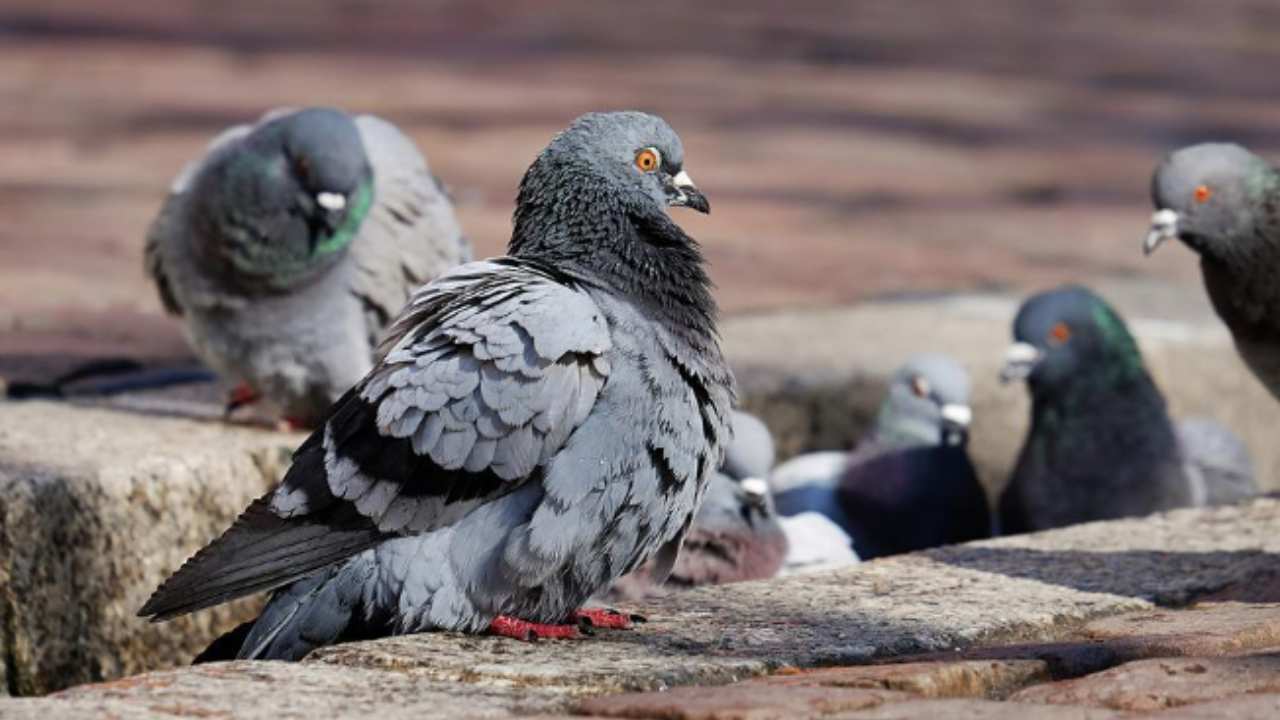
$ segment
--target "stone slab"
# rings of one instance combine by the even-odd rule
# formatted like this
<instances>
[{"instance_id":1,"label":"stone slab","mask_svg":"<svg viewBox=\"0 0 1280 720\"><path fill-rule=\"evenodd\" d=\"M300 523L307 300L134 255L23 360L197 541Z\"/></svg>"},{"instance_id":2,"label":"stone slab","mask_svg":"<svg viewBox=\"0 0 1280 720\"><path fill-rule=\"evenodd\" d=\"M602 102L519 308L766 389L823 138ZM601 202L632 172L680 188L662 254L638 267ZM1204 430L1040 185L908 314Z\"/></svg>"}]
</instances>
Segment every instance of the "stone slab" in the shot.
<instances>
[{"instance_id":1,"label":"stone slab","mask_svg":"<svg viewBox=\"0 0 1280 720\"><path fill-rule=\"evenodd\" d=\"M927 698L947 698L954 697L991 698L1002 697L1031 684L1049 679L1048 665L1044 660L1028 659L1010 660L974 660L890 663L879 665L845 667L781 673L759 681L781 687L819 686L893 690Z\"/></svg>"},{"instance_id":2,"label":"stone slab","mask_svg":"<svg viewBox=\"0 0 1280 720\"><path fill-rule=\"evenodd\" d=\"M5 689L12 694L31 694L187 662L215 636L254 611L257 601L245 601L156 626L134 616L153 588L193 552L221 532L242 508L278 478L298 437L209 423L39 402L0 402L0 617L0 641Z\"/></svg>"},{"instance_id":3,"label":"stone slab","mask_svg":"<svg viewBox=\"0 0 1280 720\"><path fill-rule=\"evenodd\" d=\"M322 666L334 672L409 677L426 688L494 698L499 710L527 697L538 712L561 712L590 697L621 692L659 692L686 685L725 685L780 670L782 674L760 684L778 689L802 687L889 694L971 692L1002 694L974 678L974 665L961 662L959 672L940 668L798 671L826 665L851 665L927 651L943 651L959 660L956 650L995 643L1067 641L1089 628L1103 634L1108 626L1099 619L1140 612L1159 619L1154 599L1190 597L1237 581L1261 563L1273 563L1279 542L1273 530L1280 502L1261 498L1247 505L1173 512L1159 517L1098 523L875 561L839 571L692 590L631 607L650 619L634 631L602 631L586 640L526 644L499 638L436 633L349 644L320 650L296 667ZM119 684L90 686L37 701L0 702L0 709L42 707L52 714L68 701L143 704L152 701L145 688L161 681L177 701L192 694L211 670L198 668L146 674L124 681L132 694L118 698ZM285 674L269 684L270 692L243 691L243 702L270 708L277 695L293 695L295 683L304 688L310 676ZM1016 684L1039 677L1048 663L1002 665ZM852 676L878 677L870 687L841 687L842 672ZM247 675L278 664L237 663L235 673ZM1239 608L1236 627L1250 629L1246 611ZM817 685L795 680L806 675L820 679Z\"/></svg>"},{"instance_id":4,"label":"stone slab","mask_svg":"<svg viewBox=\"0 0 1280 720\"><path fill-rule=\"evenodd\" d=\"M824 720L1027 720L1108 720L1125 716L1125 714L1102 708L1055 705L1036 705L967 698L957 699L909 700L901 702L883 704L869 709L839 713L824 717Z\"/></svg>"},{"instance_id":5,"label":"stone slab","mask_svg":"<svg viewBox=\"0 0 1280 720\"><path fill-rule=\"evenodd\" d=\"M1030 687L1012 695L1009 701L1053 704L1095 706L1125 711L1148 712L1173 707L1222 699L1245 694L1280 692L1280 651L1265 654L1225 657L1158 658L1127 663L1103 672L1076 679Z\"/></svg>"}]
</instances>

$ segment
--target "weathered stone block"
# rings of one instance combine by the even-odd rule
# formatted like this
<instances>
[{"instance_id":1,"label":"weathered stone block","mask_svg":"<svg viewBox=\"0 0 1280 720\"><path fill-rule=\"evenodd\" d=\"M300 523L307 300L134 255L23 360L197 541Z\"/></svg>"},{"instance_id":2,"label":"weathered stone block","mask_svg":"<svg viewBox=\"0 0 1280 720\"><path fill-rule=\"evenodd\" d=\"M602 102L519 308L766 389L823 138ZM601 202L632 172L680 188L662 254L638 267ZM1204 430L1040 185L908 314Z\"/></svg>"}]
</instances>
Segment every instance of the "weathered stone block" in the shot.
<instances>
[{"instance_id":1,"label":"weathered stone block","mask_svg":"<svg viewBox=\"0 0 1280 720\"><path fill-rule=\"evenodd\" d=\"M13 694L43 693L75 684L185 663L217 634L248 615L254 603L244 602L160 624L150 624L134 615L154 587L202 545L220 533L243 507L279 477L297 437L223 425L40 402L0 404L0 634L6 690Z\"/></svg>"}]
</instances>

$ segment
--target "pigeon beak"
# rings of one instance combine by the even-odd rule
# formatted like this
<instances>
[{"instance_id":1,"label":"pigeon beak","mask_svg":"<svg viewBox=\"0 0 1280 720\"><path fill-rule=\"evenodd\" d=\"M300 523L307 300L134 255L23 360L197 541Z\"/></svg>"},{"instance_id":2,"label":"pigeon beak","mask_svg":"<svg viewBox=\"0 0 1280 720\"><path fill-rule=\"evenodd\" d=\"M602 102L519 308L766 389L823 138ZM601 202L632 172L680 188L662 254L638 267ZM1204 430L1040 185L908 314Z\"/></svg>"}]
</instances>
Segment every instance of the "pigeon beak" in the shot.
<instances>
[{"instance_id":1,"label":"pigeon beak","mask_svg":"<svg viewBox=\"0 0 1280 720\"><path fill-rule=\"evenodd\" d=\"M1144 255L1150 256L1162 243L1169 239L1178 237L1178 213L1170 209L1162 209L1157 211L1152 215L1150 228L1143 242Z\"/></svg>"},{"instance_id":2,"label":"pigeon beak","mask_svg":"<svg viewBox=\"0 0 1280 720\"><path fill-rule=\"evenodd\" d=\"M972 420L972 412L970 406L954 403L941 405L940 412L942 419L942 430L945 443L949 445L962 445L966 442L968 428Z\"/></svg>"},{"instance_id":3,"label":"pigeon beak","mask_svg":"<svg viewBox=\"0 0 1280 720\"><path fill-rule=\"evenodd\" d=\"M709 214L710 209L709 202L705 196L695 185L686 171L682 170L670 179L668 189L668 203L674 207L688 207L704 214Z\"/></svg>"},{"instance_id":4,"label":"pigeon beak","mask_svg":"<svg viewBox=\"0 0 1280 720\"><path fill-rule=\"evenodd\" d=\"M330 192L320 192L315 197L317 205L326 210L332 212L341 212L346 206L346 197L340 193Z\"/></svg>"},{"instance_id":5,"label":"pigeon beak","mask_svg":"<svg viewBox=\"0 0 1280 720\"><path fill-rule=\"evenodd\" d=\"M1033 371L1042 358L1042 352L1031 344L1022 342L1015 342L1005 353L1004 363L999 376L1002 383L1026 379Z\"/></svg>"},{"instance_id":6,"label":"pigeon beak","mask_svg":"<svg viewBox=\"0 0 1280 720\"><path fill-rule=\"evenodd\" d=\"M972 412L970 407L966 405L956 404L944 404L941 408L940 412L943 419L952 424L962 428L967 428L970 424L972 420Z\"/></svg>"},{"instance_id":7,"label":"pigeon beak","mask_svg":"<svg viewBox=\"0 0 1280 720\"><path fill-rule=\"evenodd\" d=\"M768 483L763 479L756 477L748 477L741 480L738 484L747 510L755 512L765 516L769 515L768 494ZM746 516L749 522L753 518L749 512Z\"/></svg>"}]
</instances>

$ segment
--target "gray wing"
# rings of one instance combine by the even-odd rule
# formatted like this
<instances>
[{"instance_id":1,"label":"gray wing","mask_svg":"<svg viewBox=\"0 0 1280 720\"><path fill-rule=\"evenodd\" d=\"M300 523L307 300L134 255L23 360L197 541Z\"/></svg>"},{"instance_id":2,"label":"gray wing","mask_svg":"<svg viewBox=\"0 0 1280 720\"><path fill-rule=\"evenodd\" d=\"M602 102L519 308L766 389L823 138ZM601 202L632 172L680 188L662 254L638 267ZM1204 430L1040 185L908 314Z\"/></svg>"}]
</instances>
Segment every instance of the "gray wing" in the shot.
<instances>
[{"instance_id":1,"label":"gray wing","mask_svg":"<svg viewBox=\"0 0 1280 720\"><path fill-rule=\"evenodd\" d=\"M141 613L163 618L216 604L238 596L283 585L397 535L421 533L450 524L476 506L534 479L591 411L610 371L603 354L612 346L608 328L590 296L560 283L548 272L507 258L464 265L420 291L394 326L374 370L335 405L326 423L296 452L293 464L279 487L253 504L226 534L192 558L154 594Z\"/></svg>"},{"instance_id":2,"label":"gray wing","mask_svg":"<svg viewBox=\"0 0 1280 720\"><path fill-rule=\"evenodd\" d=\"M376 343L389 320L397 315L414 289L458 265L471 260L471 245L462 233L448 196L414 143L391 124L375 116L363 115L354 118L375 177L375 202L350 250L356 269L351 290L363 300L368 312L370 337Z\"/></svg>"},{"instance_id":3,"label":"gray wing","mask_svg":"<svg viewBox=\"0 0 1280 720\"><path fill-rule=\"evenodd\" d=\"M185 225L185 209L190 188L195 178L216 155L229 150L240 140L253 131L255 125L241 124L225 129L211 140L202 156L186 164L170 184L170 190L157 216L148 228L144 252L145 270L156 285L166 311L174 315L183 315L183 310L173 289L173 264L191 260L172 256L176 252L180 252L183 245L178 242L189 230ZM265 114L259 123L264 122L289 110L277 109Z\"/></svg>"},{"instance_id":4,"label":"gray wing","mask_svg":"<svg viewBox=\"0 0 1280 720\"><path fill-rule=\"evenodd\" d=\"M1217 421L1203 418L1192 418L1180 422L1177 428L1187 476L1192 485L1192 494L1196 505L1214 505L1234 502L1258 494L1252 461L1248 450L1241 439L1228 428Z\"/></svg>"}]
</instances>

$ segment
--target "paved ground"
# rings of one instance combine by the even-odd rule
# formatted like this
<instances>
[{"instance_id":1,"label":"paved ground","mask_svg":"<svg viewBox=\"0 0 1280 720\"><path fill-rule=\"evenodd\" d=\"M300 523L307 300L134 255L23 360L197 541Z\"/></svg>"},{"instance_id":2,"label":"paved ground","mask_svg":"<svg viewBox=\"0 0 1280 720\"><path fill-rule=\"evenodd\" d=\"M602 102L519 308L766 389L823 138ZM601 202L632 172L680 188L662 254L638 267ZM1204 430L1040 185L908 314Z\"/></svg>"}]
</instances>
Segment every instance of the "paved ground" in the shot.
<instances>
[{"instance_id":1,"label":"paved ground","mask_svg":"<svg viewBox=\"0 0 1280 720\"><path fill-rule=\"evenodd\" d=\"M1147 176L1159 153L1182 142L1211 137L1240 139L1265 152L1280 150L1280 114L1272 70L1280 52L1280 11L1268 0L1088 2L794 2L781 14L773 2L628 3L363 0L274 3L269 15L258 2L170 3L7 0L0 10L0 354L55 352L173 354L186 352L142 276L139 257L144 229L173 174L220 128L278 104L330 103L383 114L408 128L455 191L463 221L484 254L498 252L505 242L515 185L534 153L570 118L588 109L637 107L660 111L684 134L693 175L712 197L716 211L708 218L685 214L681 221L707 245L722 302L731 311L839 304L871 297L974 288L1023 290L1069 279L1097 282L1142 277L1198 295L1193 261L1180 247L1144 262L1137 247L1147 219Z\"/></svg>"},{"instance_id":2,"label":"paved ground","mask_svg":"<svg viewBox=\"0 0 1280 720\"><path fill-rule=\"evenodd\" d=\"M876 561L842 571L695 590L637 606L649 621L633 631L602 631L587 640L528 644L497 638L437 633L338 646L319 651L300 664L238 662L157 672L74 688L40 699L0 700L0 717L315 717L522 717L566 713L594 716L667 719L914 717L981 718L1107 718L1123 716L1273 718L1280 701L1280 598L1276 581L1275 499L1236 507L1178 512L1147 519L1099 523Z\"/></svg>"}]
</instances>

